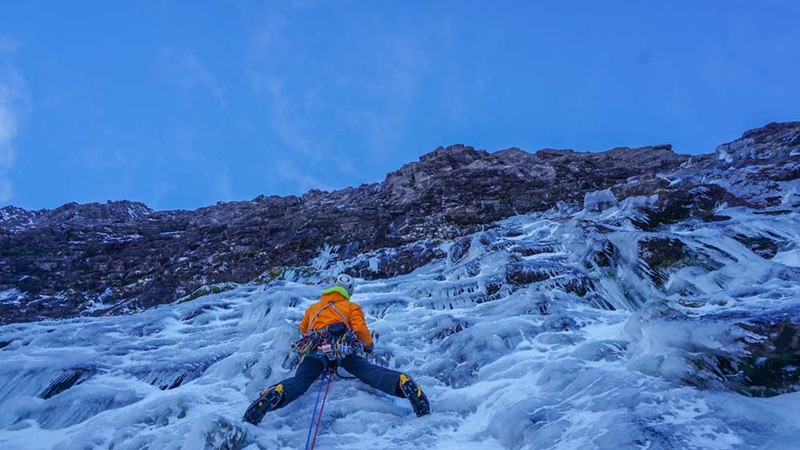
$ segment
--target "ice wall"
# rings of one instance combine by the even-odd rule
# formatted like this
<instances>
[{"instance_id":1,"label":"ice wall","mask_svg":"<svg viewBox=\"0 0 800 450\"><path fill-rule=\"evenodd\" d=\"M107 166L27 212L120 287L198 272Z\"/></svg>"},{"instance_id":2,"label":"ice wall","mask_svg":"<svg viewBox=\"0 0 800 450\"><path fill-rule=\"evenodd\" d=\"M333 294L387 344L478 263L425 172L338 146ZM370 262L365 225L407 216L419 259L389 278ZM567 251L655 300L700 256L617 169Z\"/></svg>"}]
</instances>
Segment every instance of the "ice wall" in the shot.
<instances>
[{"instance_id":1,"label":"ice wall","mask_svg":"<svg viewBox=\"0 0 800 450\"><path fill-rule=\"evenodd\" d=\"M389 397L355 380L335 380L323 417L317 448L562 449L613 448L793 448L800 434L798 393L751 391L738 376L748 370L729 365L764 350L769 331L758 324L795 323L800 315L800 219L795 211L770 216L742 208L719 207L723 221L692 220L646 232L631 223L651 199L633 197L618 203L608 191L588 197L585 206L508 219L459 243L442 243L448 255L410 274L389 279L359 282L353 297L365 310L370 327L380 332L373 361L414 375L432 400L434 415L417 419L405 400ZM0 328L0 447L18 449L301 448L305 442L317 386L293 404L269 414L258 428L240 421L243 411L259 390L290 375L297 361L290 351L303 310L315 301L324 285L316 279L294 277L265 284L252 284L185 303L160 307L135 315L10 325ZM324 277L357 262L335 261L329 247L314 262ZM790 388L792 365L784 365L785 381Z\"/></svg>"}]
</instances>

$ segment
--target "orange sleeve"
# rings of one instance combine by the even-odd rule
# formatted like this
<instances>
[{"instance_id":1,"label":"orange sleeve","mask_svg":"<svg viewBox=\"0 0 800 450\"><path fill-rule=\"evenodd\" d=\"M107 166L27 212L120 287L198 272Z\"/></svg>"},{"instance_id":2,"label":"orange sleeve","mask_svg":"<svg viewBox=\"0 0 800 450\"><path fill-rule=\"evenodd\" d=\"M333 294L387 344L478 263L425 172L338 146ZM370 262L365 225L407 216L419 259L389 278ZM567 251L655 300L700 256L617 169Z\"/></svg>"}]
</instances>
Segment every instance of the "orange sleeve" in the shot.
<instances>
[{"instance_id":1,"label":"orange sleeve","mask_svg":"<svg viewBox=\"0 0 800 450\"><path fill-rule=\"evenodd\" d=\"M368 346L372 344L372 337L366 323L363 311L360 306L354 303L351 303L352 307L350 309L350 320L353 331L355 332L357 336L364 344Z\"/></svg>"},{"instance_id":2,"label":"orange sleeve","mask_svg":"<svg viewBox=\"0 0 800 450\"><path fill-rule=\"evenodd\" d=\"M309 312L311 308L307 308L305 312L302 320L300 324L299 325L300 332L305 335L308 331L310 316Z\"/></svg>"}]
</instances>

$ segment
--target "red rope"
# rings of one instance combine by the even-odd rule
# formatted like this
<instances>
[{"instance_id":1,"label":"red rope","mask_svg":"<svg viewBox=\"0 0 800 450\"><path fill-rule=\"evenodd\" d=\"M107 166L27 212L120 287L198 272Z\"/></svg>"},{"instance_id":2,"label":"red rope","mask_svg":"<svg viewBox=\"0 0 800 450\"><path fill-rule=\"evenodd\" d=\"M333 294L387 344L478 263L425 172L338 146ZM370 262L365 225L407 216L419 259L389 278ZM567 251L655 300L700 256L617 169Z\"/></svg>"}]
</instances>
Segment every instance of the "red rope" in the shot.
<instances>
[{"instance_id":1,"label":"red rope","mask_svg":"<svg viewBox=\"0 0 800 450\"><path fill-rule=\"evenodd\" d=\"M325 394L324 394L317 421L312 442L309 450L313 450L316 441L317 435L319 428L324 407L328 393L333 377L332 370L328 378L328 383L326 387Z\"/></svg>"}]
</instances>

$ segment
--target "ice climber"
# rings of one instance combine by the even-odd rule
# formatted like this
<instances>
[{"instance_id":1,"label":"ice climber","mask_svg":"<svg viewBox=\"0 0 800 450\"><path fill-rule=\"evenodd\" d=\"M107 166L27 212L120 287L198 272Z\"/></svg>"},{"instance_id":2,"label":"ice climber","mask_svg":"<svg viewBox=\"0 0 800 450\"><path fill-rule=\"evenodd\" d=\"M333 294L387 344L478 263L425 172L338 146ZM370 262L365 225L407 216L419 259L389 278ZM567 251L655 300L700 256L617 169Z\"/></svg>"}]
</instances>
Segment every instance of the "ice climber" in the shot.
<instances>
[{"instance_id":1,"label":"ice climber","mask_svg":"<svg viewBox=\"0 0 800 450\"><path fill-rule=\"evenodd\" d=\"M294 376L270 387L260 393L260 397L248 409L242 419L253 424L259 424L267 412L284 407L306 392L326 369L332 371L339 366L365 383L390 395L408 399L417 417L430 414L429 401L419 386L409 375L372 364L366 358L373 350L374 344L361 307L350 300L354 285L353 279L344 273L336 276L332 286L321 293L321 299L306 310L299 327L303 336L294 345L294 349L301 355L301 361Z\"/></svg>"}]
</instances>

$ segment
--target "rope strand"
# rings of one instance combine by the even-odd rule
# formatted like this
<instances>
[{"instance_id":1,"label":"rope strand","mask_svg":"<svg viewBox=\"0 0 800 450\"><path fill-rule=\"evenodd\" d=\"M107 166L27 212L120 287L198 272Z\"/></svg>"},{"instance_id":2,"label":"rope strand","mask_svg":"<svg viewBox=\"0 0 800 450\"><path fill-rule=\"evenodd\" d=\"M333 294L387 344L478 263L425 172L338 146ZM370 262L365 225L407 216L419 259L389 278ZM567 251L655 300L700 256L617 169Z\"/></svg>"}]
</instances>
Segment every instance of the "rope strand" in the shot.
<instances>
[{"instance_id":1,"label":"rope strand","mask_svg":"<svg viewBox=\"0 0 800 450\"><path fill-rule=\"evenodd\" d=\"M320 386L312 415L308 433L307 438L305 449L309 450L313 448L313 444L309 448L309 443L311 440L311 435L314 424L314 420L316 415L317 409L322 392L322 388L324 384L325 378L327 374L326 370L322 375L320 382Z\"/></svg>"},{"instance_id":2,"label":"rope strand","mask_svg":"<svg viewBox=\"0 0 800 450\"><path fill-rule=\"evenodd\" d=\"M320 409L319 416L318 414L316 428L314 433L314 437L312 441L311 446L309 450L313 450L316 440L319 429L320 424L323 410L326 402L327 395L333 378L332 375L328 377L328 382ZM331 372L334 370L330 367L329 372Z\"/></svg>"}]
</instances>

